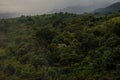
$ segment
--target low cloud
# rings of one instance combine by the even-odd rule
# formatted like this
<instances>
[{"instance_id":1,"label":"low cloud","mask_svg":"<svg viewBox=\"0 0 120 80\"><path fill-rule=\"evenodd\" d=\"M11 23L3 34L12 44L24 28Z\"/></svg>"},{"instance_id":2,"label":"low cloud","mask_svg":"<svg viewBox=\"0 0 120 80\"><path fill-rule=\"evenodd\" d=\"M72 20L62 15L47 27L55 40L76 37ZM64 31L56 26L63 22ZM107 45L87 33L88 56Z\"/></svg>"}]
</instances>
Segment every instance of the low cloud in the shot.
<instances>
[{"instance_id":1,"label":"low cloud","mask_svg":"<svg viewBox=\"0 0 120 80\"><path fill-rule=\"evenodd\" d=\"M41 14L51 11L53 9L63 8L69 6L79 5L84 6L95 5L95 4L100 6L101 4L106 3L112 3L116 1L120 1L118 0L0 0L0 12L3 13L12 13L27 14Z\"/></svg>"}]
</instances>

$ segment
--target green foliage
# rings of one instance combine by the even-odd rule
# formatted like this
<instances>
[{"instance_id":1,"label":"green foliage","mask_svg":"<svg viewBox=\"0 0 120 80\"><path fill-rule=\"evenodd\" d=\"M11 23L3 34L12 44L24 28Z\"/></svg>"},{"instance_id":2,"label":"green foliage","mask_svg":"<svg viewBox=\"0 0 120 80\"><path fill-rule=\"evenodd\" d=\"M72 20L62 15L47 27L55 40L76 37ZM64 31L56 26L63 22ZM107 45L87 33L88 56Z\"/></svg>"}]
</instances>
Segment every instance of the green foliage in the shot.
<instances>
[{"instance_id":1,"label":"green foliage","mask_svg":"<svg viewBox=\"0 0 120 80\"><path fill-rule=\"evenodd\" d=\"M119 18L120 14L118 11L118 13L100 14L87 14L87 13L79 15L75 14L63 13L58 13L46 15L28 16L22 16L18 18L8 19L0 19L0 80L120 80L120 16Z\"/></svg>"}]
</instances>

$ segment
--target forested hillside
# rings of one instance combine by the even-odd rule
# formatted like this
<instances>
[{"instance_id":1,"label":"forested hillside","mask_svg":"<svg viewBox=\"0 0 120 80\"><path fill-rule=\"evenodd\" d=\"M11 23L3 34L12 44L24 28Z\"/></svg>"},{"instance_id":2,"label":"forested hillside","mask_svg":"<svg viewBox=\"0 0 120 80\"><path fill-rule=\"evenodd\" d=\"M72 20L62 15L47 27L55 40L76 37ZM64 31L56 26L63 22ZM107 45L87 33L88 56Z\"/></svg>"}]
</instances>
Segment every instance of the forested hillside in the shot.
<instances>
[{"instance_id":1,"label":"forested hillside","mask_svg":"<svg viewBox=\"0 0 120 80\"><path fill-rule=\"evenodd\" d=\"M119 13L99 14L87 14L87 13L80 15L65 13L58 13L46 15L30 16L22 16L18 18L6 19L0 19L0 80L120 80L120 13L118 12Z\"/></svg>"}]
</instances>

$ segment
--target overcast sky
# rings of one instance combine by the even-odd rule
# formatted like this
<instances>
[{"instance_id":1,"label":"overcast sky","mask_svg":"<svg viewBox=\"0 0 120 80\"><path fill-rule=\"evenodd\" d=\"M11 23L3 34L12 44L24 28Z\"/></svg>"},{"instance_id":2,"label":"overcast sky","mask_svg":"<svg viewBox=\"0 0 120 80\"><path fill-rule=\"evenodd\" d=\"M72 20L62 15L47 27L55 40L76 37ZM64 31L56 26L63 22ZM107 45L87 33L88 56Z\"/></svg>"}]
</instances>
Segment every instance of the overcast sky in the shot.
<instances>
[{"instance_id":1,"label":"overcast sky","mask_svg":"<svg viewBox=\"0 0 120 80\"><path fill-rule=\"evenodd\" d=\"M7 13L11 12L12 13L17 13L15 12L20 13L25 13L23 14L28 13L32 14L36 13L34 14L39 13L37 14L41 13L44 13L49 11L53 9L64 8L64 7L77 5L86 6L90 5L99 4L97 5L104 3L112 3L116 1L120 1L120 0L0 0L0 13Z\"/></svg>"}]
</instances>

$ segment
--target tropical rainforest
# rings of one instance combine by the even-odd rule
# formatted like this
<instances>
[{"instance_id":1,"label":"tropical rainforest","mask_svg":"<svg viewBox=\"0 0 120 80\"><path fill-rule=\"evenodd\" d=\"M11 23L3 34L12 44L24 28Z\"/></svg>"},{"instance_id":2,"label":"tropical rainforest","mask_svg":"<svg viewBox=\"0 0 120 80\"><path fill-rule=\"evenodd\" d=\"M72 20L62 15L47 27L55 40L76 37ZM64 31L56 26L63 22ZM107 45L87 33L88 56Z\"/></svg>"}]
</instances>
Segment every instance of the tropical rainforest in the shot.
<instances>
[{"instance_id":1,"label":"tropical rainforest","mask_svg":"<svg viewBox=\"0 0 120 80\"><path fill-rule=\"evenodd\" d=\"M98 13L90 14L91 13L77 14L65 13L59 12L61 13L48 14L32 16L23 16L16 18L4 19L0 19L0 80L120 80L120 12L109 13L103 14Z\"/></svg>"}]
</instances>

